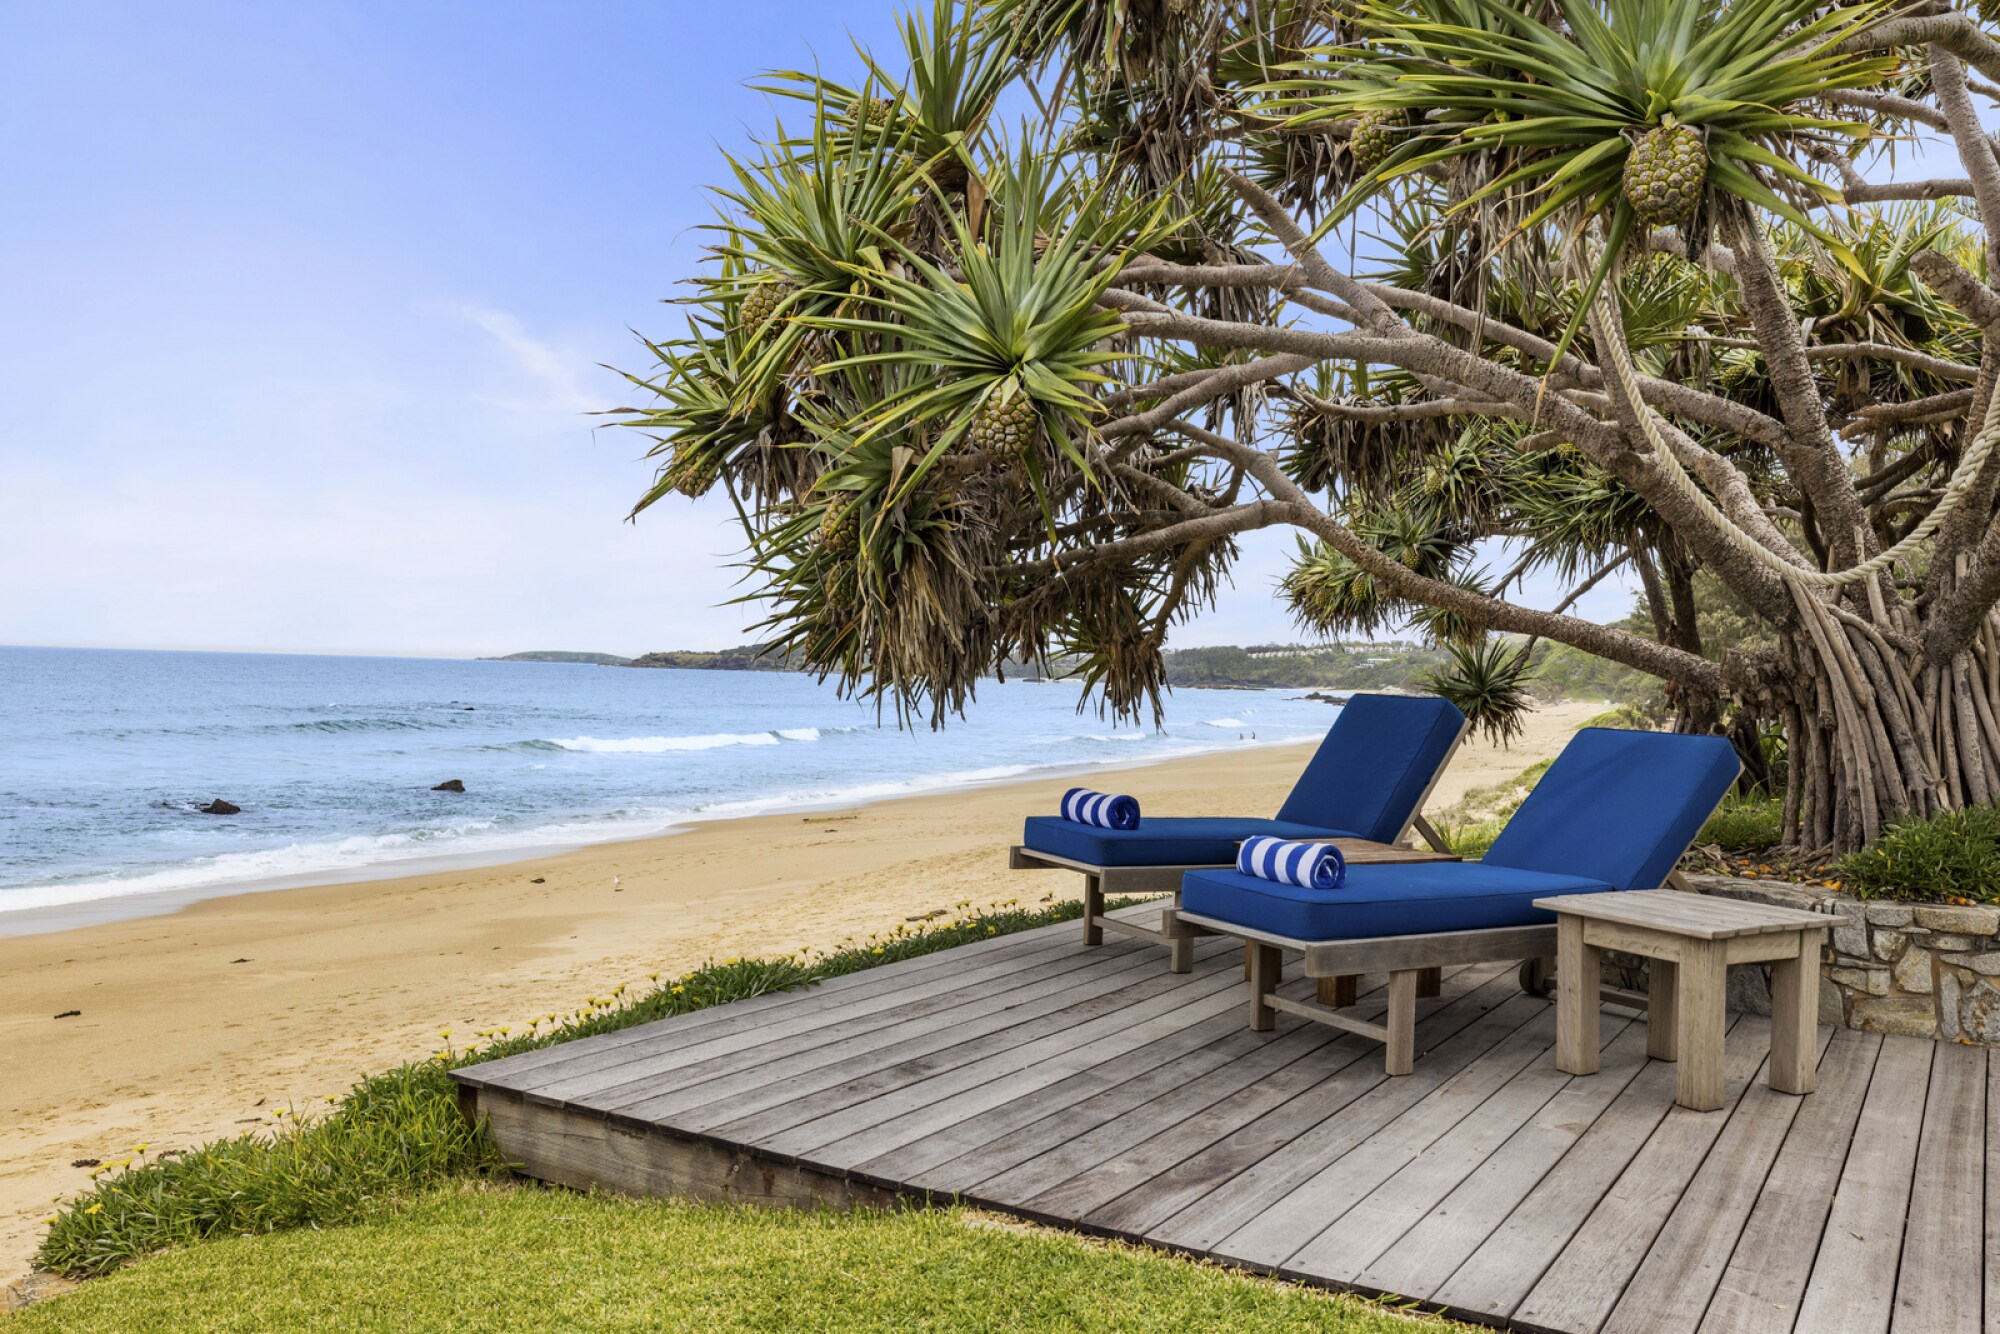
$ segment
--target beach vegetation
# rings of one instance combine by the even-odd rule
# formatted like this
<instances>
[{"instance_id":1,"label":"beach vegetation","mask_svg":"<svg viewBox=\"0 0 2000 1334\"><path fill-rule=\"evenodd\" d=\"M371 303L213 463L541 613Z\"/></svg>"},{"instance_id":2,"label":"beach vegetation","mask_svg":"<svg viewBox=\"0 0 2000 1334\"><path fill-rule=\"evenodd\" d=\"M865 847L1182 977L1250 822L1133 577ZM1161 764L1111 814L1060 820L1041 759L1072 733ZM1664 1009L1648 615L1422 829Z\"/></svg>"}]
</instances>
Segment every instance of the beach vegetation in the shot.
<instances>
[{"instance_id":1,"label":"beach vegetation","mask_svg":"<svg viewBox=\"0 0 2000 1334\"><path fill-rule=\"evenodd\" d=\"M274 1109L269 1125L183 1151L133 1152L92 1172L90 1187L57 1206L37 1255L38 1267L74 1277L101 1275L143 1255L200 1241L353 1223L399 1208L424 1189L450 1179L504 1176L508 1167L483 1129L461 1116L449 1070L823 980L940 950L1077 918L1081 902L1063 899L1025 906L1013 901L981 907L961 902L941 920L897 927L824 950L809 950L769 959L732 958L706 964L679 977L648 976L643 990L623 982L569 1010L463 1036L441 1029L438 1050L427 1057L360 1080L347 1094L318 1107Z\"/></svg>"},{"instance_id":2,"label":"beach vegetation","mask_svg":"<svg viewBox=\"0 0 2000 1334\"><path fill-rule=\"evenodd\" d=\"M1928 818L1907 820L1891 826L1871 845L1842 859L1837 868L1847 888L1864 899L1898 899L1928 902L2000 904L2000 808L1983 806L1939 813Z\"/></svg>"},{"instance_id":3,"label":"beach vegetation","mask_svg":"<svg viewBox=\"0 0 2000 1334\"><path fill-rule=\"evenodd\" d=\"M699 1329L722 1331L824 1331L847 1330L1322 1331L1332 1334L1402 1334L1446 1325L1356 1297L1285 1285L1135 1247L1097 1241L953 1208L841 1213L645 1200L525 1186L461 1183L423 1191L399 1210L350 1228L234 1238L158 1257L6 1318L22 1334L115 1330L130 1334L283 1329L404 1330Z\"/></svg>"},{"instance_id":4,"label":"beach vegetation","mask_svg":"<svg viewBox=\"0 0 2000 1334\"><path fill-rule=\"evenodd\" d=\"M1996 301L1984 223L2000 205L1973 91L2000 77L1988 16L1771 0L1133 4L1125 0L926 1L899 22L900 48L767 77L782 123L718 165L714 241L679 304L685 327L651 344L624 422L650 438L657 471L634 510L725 485L742 518L758 635L777 652L911 720L945 723L984 675L1023 662L1068 673L1107 712L1158 711L1169 633L1222 594L1247 531L1290 527L1302 543L1279 592L1304 628L1324 637L1410 633L1441 653L1434 686L1491 713L1546 675L1686 730L1730 735L1755 785L1789 784L1780 839L1801 855L1837 856L1900 820L2000 799L2000 644L1988 620L2000 598L2000 401L1978 369ZM1581 598L1613 577L1639 587L1640 615L1608 626L1572 613ZM1894 150L1917 134L1956 146L1970 164L1929 180L1927 161ZM1774 729L1791 761L1780 778L1762 760Z\"/></svg>"}]
</instances>

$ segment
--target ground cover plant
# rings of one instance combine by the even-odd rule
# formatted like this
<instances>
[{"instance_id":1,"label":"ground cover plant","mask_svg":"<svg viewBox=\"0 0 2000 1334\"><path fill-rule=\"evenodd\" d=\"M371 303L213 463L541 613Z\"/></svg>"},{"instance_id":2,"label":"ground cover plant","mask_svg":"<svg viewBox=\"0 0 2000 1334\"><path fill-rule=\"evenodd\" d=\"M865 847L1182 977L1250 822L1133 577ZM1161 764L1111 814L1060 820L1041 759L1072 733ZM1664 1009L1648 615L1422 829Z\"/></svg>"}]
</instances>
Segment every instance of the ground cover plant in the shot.
<instances>
[{"instance_id":1,"label":"ground cover plant","mask_svg":"<svg viewBox=\"0 0 2000 1334\"><path fill-rule=\"evenodd\" d=\"M238 1238L160 1256L4 1319L10 1334L119 1330L125 1334L276 1329L545 1331L699 1329L721 1331L975 1330L1180 1331L1325 1331L1329 1334L1416 1334L1444 1323L1407 1317L1355 1298L1288 1287L1160 1254L1001 1222L953 1209L840 1214L642 1200L524 1187L450 1185L425 1194L400 1211L350 1228Z\"/></svg>"},{"instance_id":2,"label":"ground cover plant","mask_svg":"<svg viewBox=\"0 0 2000 1334\"><path fill-rule=\"evenodd\" d=\"M1842 859L1838 868L1849 889L1864 898L2000 904L2000 809L1977 807L1903 821L1888 828L1869 846Z\"/></svg>"},{"instance_id":3,"label":"ground cover plant","mask_svg":"<svg viewBox=\"0 0 2000 1334\"><path fill-rule=\"evenodd\" d=\"M963 903L946 920L895 929L825 951L811 951L774 959L732 959L709 963L679 978L649 978L649 989L629 995L626 984L592 998L575 1011L470 1035L470 1044L448 1031L434 1056L367 1078L325 1108L281 1109L272 1127L180 1152L148 1156L147 1145L93 1172L93 1187L58 1207L37 1257L39 1267L79 1278L102 1274L145 1254L214 1238L352 1223L393 1209L421 1190L448 1179L503 1174L507 1167L489 1138L459 1115L450 1069L826 979L1080 916L1080 902L1067 900L1028 907L1007 903L976 910Z\"/></svg>"}]
</instances>

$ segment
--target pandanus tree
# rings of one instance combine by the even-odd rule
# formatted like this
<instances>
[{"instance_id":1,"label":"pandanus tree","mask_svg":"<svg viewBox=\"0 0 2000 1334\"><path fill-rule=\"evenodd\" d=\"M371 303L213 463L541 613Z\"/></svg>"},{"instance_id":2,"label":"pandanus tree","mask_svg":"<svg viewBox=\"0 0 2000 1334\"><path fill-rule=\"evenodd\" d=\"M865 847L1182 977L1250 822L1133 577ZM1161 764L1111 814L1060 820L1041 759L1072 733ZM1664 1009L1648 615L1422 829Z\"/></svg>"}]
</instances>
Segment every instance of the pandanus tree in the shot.
<instances>
[{"instance_id":1,"label":"pandanus tree","mask_svg":"<svg viewBox=\"0 0 2000 1334\"><path fill-rule=\"evenodd\" d=\"M793 71L766 80L795 122L725 164L712 248L624 419L651 437L659 474L638 505L725 487L741 516L763 637L820 673L936 723L1008 662L1062 660L1118 713L1157 708L1168 631L1218 595L1245 531L1297 529L1301 551L1281 591L1304 626L1334 634L1410 624L1456 652L1440 684L1497 718L1514 704L1540 645L1566 644L1660 678L1684 729L1728 729L1754 762L1760 731L1785 737L1787 837L1813 852L1856 847L1898 815L2000 800L2000 461L1996 461L1994 236L1978 221L2000 211L2000 162L1979 108L2000 98L2000 47L1974 9L1721 0L941 0L903 23L903 52L860 55L851 82ZM1580 593L1622 569L1636 576L1654 633L1605 626L1571 614ZM1694 613L1699 580L1767 630L1764 647L1710 650ZM1567 590L1532 606L1526 580Z\"/></svg>"}]
</instances>

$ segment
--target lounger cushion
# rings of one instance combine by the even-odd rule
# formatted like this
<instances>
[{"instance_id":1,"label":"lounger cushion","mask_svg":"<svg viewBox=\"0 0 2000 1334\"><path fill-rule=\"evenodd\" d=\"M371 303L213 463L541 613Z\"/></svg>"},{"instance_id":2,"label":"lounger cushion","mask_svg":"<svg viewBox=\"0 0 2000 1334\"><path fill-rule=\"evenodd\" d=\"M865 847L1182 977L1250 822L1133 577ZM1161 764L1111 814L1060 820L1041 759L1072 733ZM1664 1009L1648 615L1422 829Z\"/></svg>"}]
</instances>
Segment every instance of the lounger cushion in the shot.
<instances>
[{"instance_id":1,"label":"lounger cushion","mask_svg":"<svg viewBox=\"0 0 2000 1334\"><path fill-rule=\"evenodd\" d=\"M1740 763L1726 738L1594 728L1579 731L1514 814L1482 860L1482 864L1589 877L1621 890L1658 888L1739 775Z\"/></svg>"},{"instance_id":2,"label":"lounger cushion","mask_svg":"<svg viewBox=\"0 0 2000 1334\"><path fill-rule=\"evenodd\" d=\"M1532 906L1534 899L1550 895L1610 891L1613 887L1599 880L1476 863L1350 865L1344 887L1324 892L1256 878L1231 870L1190 871L1182 878L1182 910L1263 932L1305 941L1347 940L1552 923L1555 915Z\"/></svg>"},{"instance_id":3,"label":"lounger cushion","mask_svg":"<svg viewBox=\"0 0 2000 1334\"><path fill-rule=\"evenodd\" d=\"M1443 698L1359 694L1344 707L1278 815L1279 820L1320 828L1355 830L1356 836L1379 842L1394 842L1402 835L1440 768L1447 760L1464 727L1464 716Z\"/></svg>"},{"instance_id":4,"label":"lounger cushion","mask_svg":"<svg viewBox=\"0 0 2000 1334\"><path fill-rule=\"evenodd\" d=\"M1346 831L1262 818L1144 817L1137 830L1119 830L1085 825L1050 816L1026 818L1022 844L1029 849L1096 866L1113 867L1194 866L1234 864L1241 840L1258 834L1298 840L1318 840L1356 836Z\"/></svg>"}]
</instances>

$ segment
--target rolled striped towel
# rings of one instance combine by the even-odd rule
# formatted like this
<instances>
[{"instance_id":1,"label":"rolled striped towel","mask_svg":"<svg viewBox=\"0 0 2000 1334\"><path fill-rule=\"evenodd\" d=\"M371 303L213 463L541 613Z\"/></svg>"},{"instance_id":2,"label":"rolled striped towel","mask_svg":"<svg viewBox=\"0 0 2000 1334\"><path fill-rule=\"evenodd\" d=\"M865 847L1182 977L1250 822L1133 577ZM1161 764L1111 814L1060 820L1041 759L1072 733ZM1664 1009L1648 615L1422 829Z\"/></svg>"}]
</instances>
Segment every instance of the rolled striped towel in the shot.
<instances>
[{"instance_id":1,"label":"rolled striped towel","mask_svg":"<svg viewBox=\"0 0 2000 1334\"><path fill-rule=\"evenodd\" d=\"M1338 889L1344 884L1345 862L1338 848L1328 843L1294 842L1267 836L1255 836L1244 841L1239 850L1237 865L1239 872L1259 878L1321 890Z\"/></svg>"},{"instance_id":2,"label":"rolled striped towel","mask_svg":"<svg viewBox=\"0 0 2000 1334\"><path fill-rule=\"evenodd\" d=\"M1074 822L1119 830L1136 830L1140 823L1140 808L1136 799L1128 795L1104 794L1081 788L1073 788L1064 794L1060 807L1061 818Z\"/></svg>"}]
</instances>

